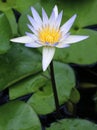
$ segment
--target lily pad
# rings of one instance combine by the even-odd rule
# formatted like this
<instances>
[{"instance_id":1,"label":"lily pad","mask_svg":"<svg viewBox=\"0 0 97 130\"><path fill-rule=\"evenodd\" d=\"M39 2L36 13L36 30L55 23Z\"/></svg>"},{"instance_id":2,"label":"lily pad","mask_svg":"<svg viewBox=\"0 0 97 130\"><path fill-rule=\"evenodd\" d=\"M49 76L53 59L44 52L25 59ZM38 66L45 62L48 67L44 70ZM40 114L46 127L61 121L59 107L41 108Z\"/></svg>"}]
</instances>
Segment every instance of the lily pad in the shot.
<instances>
[{"instance_id":1,"label":"lily pad","mask_svg":"<svg viewBox=\"0 0 97 130\"><path fill-rule=\"evenodd\" d=\"M27 48L19 44L13 44L13 46L9 51L7 54L3 55L0 56L0 90L2 90L6 88L7 87L8 87L14 83L15 83L20 80L24 78L34 74L41 71L41 55L34 49Z\"/></svg>"},{"instance_id":2,"label":"lily pad","mask_svg":"<svg viewBox=\"0 0 97 130\"><path fill-rule=\"evenodd\" d=\"M9 23L8 24L10 25L11 29L9 32L12 32L13 36L16 35L17 35L17 25L16 20L14 14L12 10L12 7L10 7L14 5L14 1L11 1L9 5L9 0L6 2L1 2L0 0L0 11L2 11L6 16L7 20ZM6 26L2 26L4 27L4 31ZM6 31L6 33L7 33L7 32Z\"/></svg>"},{"instance_id":3,"label":"lily pad","mask_svg":"<svg viewBox=\"0 0 97 130\"><path fill-rule=\"evenodd\" d=\"M10 100L12 100L25 95L37 92L38 91L40 90L38 89L42 89L42 88L46 83L48 79L45 77L40 73L40 74L32 76L29 77L16 83L17 84L13 84L9 89L9 94Z\"/></svg>"},{"instance_id":4,"label":"lily pad","mask_svg":"<svg viewBox=\"0 0 97 130\"><path fill-rule=\"evenodd\" d=\"M96 130L97 129L97 125L89 121L80 119L65 119L61 120L52 124L49 128L45 129L48 130L87 130L85 129L92 130Z\"/></svg>"},{"instance_id":5,"label":"lily pad","mask_svg":"<svg viewBox=\"0 0 97 130\"><path fill-rule=\"evenodd\" d=\"M14 8L20 12L22 13L29 8L34 5L38 5L36 4L40 3L40 0L26 0L28 1L22 0L15 0L15 4Z\"/></svg>"},{"instance_id":6,"label":"lily pad","mask_svg":"<svg viewBox=\"0 0 97 130\"><path fill-rule=\"evenodd\" d=\"M0 54L2 54L8 51L10 47L10 43L9 40L12 34L10 26L6 17L4 14L5 13L0 13Z\"/></svg>"},{"instance_id":7,"label":"lily pad","mask_svg":"<svg viewBox=\"0 0 97 130\"><path fill-rule=\"evenodd\" d=\"M23 102L17 101L13 101L15 102L11 102L4 105L0 107L0 130L41 130L41 125L38 117L32 108L27 104Z\"/></svg>"},{"instance_id":8,"label":"lily pad","mask_svg":"<svg viewBox=\"0 0 97 130\"><path fill-rule=\"evenodd\" d=\"M79 91L75 88L73 88L71 92L70 99L71 102L76 104L77 103L78 103L80 99L80 95Z\"/></svg>"},{"instance_id":9,"label":"lily pad","mask_svg":"<svg viewBox=\"0 0 97 130\"><path fill-rule=\"evenodd\" d=\"M55 72L55 76L57 88L58 96L60 103L60 105L67 101L68 101L69 97L70 99L70 94L72 89L75 85L75 76L73 71L71 67L65 64L58 62L54 62ZM46 81L44 85L37 91L36 91L28 101L28 105L29 103L35 110L38 114L46 114L54 111L55 110L55 106L53 94L52 90L51 81L46 79L45 79Z\"/></svg>"}]
</instances>

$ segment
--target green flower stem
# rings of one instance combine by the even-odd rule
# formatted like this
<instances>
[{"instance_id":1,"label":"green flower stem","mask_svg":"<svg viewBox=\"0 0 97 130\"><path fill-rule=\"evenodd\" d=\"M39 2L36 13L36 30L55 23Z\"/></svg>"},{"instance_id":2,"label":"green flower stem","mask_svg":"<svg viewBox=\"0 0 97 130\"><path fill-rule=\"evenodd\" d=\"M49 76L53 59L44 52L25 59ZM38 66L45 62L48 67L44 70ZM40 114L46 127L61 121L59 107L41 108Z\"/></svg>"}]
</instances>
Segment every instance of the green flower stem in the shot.
<instances>
[{"instance_id":1,"label":"green flower stem","mask_svg":"<svg viewBox=\"0 0 97 130\"><path fill-rule=\"evenodd\" d=\"M54 72L53 61L51 61L50 66L50 72L52 85L52 86L54 97L56 109L58 119L59 118L61 114L60 115L59 105L60 107L59 103L57 90L55 80Z\"/></svg>"}]
</instances>

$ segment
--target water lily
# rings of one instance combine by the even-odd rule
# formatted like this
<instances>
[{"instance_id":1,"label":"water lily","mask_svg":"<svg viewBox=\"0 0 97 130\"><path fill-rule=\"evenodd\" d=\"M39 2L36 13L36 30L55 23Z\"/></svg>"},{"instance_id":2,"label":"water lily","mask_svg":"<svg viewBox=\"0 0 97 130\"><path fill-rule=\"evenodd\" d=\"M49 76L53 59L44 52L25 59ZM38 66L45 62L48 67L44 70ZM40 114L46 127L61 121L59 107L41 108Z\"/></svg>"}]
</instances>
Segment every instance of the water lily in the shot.
<instances>
[{"instance_id":1,"label":"water lily","mask_svg":"<svg viewBox=\"0 0 97 130\"><path fill-rule=\"evenodd\" d=\"M51 61L53 58L55 51L55 47L59 48L63 48L68 47L73 43L75 43L83 40L88 38L88 36L72 35L70 35L69 31L75 20L76 16L76 14L71 17L66 23L61 26L60 26L62 18L63 11L61 11L58 15L58 9L56 5L53 9L51 14L49 18L48 17L44 9L42 7L42 19L36 10L34 9L36 8L31 7L31 9L33 17L28 15L28 17L30 24L27 24L28 27L31 31L31 33L27 32L26 31L26 35L24 36L12 39L9 41L20 43L25 43L25 46L34 48L43 47L42 56L42 63L43 71L45 71L49 65Z\"/></svg>"}]
</instances>

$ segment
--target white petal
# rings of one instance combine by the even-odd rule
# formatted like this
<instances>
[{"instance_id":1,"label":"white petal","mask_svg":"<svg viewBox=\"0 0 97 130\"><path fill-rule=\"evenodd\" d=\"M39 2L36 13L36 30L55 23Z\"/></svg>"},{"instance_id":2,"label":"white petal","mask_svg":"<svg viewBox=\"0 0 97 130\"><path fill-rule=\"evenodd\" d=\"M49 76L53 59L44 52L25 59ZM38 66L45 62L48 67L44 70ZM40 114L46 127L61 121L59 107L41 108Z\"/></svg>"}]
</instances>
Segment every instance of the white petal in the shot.
<instances>
[{"instance_id":1,"label":"white petal","mask_svg":"<svg viewBox=\"0 0 97 130\"><path fill-rule=\"evenodd\" d=\"M36 23L34 19L29 15L27 15L27 16L29 20L32 25L32 26L36 26Z\"/></svg>"},{"instance_id":2,"label":"white petal","mask_svg":"<svg viewBox=\"0 0 97 130\"><path fill-rule=\"evenodd\" d=\"M55 48L53 47L43 47L42 58L42 63L43 71L45 71L49 65L51 61L53 58L55 52Z\"/></svg>"},{"instance_id":3,"label":"white petal","mask_svg":"<svg viewBox=\"0 0 97 130\"><path fill-rule=\"evenodd\" d=\"M56 4L54 8L53 9L53 10L55 14L55 18L59 17L58 16L58 8Z\"/></svg>"},{"instance_id":4,"label":"white petal","mask_svg":"<svg viewBox=\"0 0 97 130\"><path fill-rule=\"evenodd\" d=\"M61 23L63 11L61 11L56 20L56 23L55 25L58 29Z\"/></svg>"},{"instance_id":5,"label":"white petal","mask_svg":"<svg viewBox=\"0 0 97 130\"><path fill-rule=\"evenodd\" d=\"M76 14L70 18L60 29L61 32L62 30L64 34L68 32L73 24L77 15Z\"/></svg>"},{"instance_id":6,"label":"white petal","mask_svg":"<svg viewBox=\"0 0 97 130\"><path fill-rule=\"evenodd\" d=\"M28 28L35 34L37 35L38 34L37 31L32 27L34 26L32 26L28 24L27 23Z\"/></svg>"},{"instance_id":7,"label":"white petal","mask_svg":"<svg viewBox=\"0 0 97 130\"><path fill-rule=\"evenodd\" d=\"M66 41L64 40L71 34L69 32L65 34L66 35L60 34L62 35L59 41L60 42Z\"/></svg>"},{"instance_id":8,"label":"white petal","mask_svg":"<svg viewBox=\"0 0 97 130\"><path fill-rule=\"evenodd\" d=\"M42 12L43 24L44 26L48 24L48 17L44 9L42 7Z\"/></svg>"},{"instance_id":9,"label":"white petal","mask_svg":"<svg viewBox=\"0 0 97 130\"><path fill-rule=\"evenodd\" d=\"M65 48L71 46L68 44L64 44L64 42L62 43L60 43L55 47L60 48Z\"/></svg>"},{"instance_id":10,"label":"white petal","mask_svg":"<svg viewBox=\"0 0 97 130\"><path fill-rule=\"evenodd\" d=\"M23 37L14 38L10 40L11 42L24 43L32 43L33 41L33 39L28 36L21 36Z\"/></svg>"},{"instance_id":11,"label":"white petal","mask_svg":"<svg viewBox=\"0 0 97 130\"><path fill-rule=\"evenodd\" d=\"M39 23L38 23L29 15L27 16L31 24L35 30L37 30L41 27Z\"/></svg>"},{"instance_id":12,"label":"white petal","mask_svg":"<svg viewBox=\"0 0 97 130\"><path fill-rule=\"evenodd\" d=\"M25 46L33 48L37 48L42 46L42 45L35 42L33 43L26 43Z\"/></svg>"},{"instance_id":13,"label":"white petal","mask_svg":"<svg viewBox=\"0 0 97 130\"><path fill-rule=\"evenodd\" d=\"M75 43L86 39L90 36L85 36L75 35L70 35L64 40L64 44L70 44Z\"/></svg>"},{"instance_id":14,"label":"white petal","mask_svg":"<svg viewBox=\"0 0 97 130\"><path fill-rule=\"evenodd\" d=\"M58 16L58 9L56 5L55 6L52 11L49 21L49 24L51 28L55 26L56 26L55 21Z\"/></svg>"},{"instance_id":15,"label":"white petal","mask_svg":"<svg viewBox=\"0 0 97 130\"><path fill-rule=\"evenodd\" d=\"M35 35L31 33L27 32L25 34L31 38L34 40L32 41L37 41L38 39L39 38Z\"/></svg>"},{"instance_id":16,"label":"white petal","mask_svg":"<svg viewBox=\"0 0 97 130\"><path fill-rule=\"evenodd\" d=\"M55 24L55 14L54 10L53 10L50 17L49 22L50 27L53 27Z\"/></svg>"},{"instance_id":17,"label":"white petal","mask_svg":"<svg viewBox=\"0 0 97 130\"><path fill-rule=\"evenodd\" d=\"M41 24L42 22L42 21L37 11L32 7L31 6L31 10L34 18L36 22Z\"/></svg>"}]
</instances>

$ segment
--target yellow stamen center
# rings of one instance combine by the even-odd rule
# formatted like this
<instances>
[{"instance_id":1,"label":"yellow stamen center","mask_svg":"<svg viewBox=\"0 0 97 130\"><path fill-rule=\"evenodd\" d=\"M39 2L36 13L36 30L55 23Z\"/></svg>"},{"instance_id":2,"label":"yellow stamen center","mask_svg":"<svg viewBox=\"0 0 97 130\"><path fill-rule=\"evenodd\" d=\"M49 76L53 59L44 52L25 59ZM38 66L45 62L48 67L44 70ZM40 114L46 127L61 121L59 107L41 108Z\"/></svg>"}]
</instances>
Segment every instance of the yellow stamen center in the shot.
<instances>
[{"instance_id":1,"label":"yellow stamen center","mask_svg":"<svg viewBox=\"0 0 97 130\"><path fill-rule=\"evenodd\" d=\"M61 36L61 34L59 30L53 28L47 27L45 29L44 27L41 31L40 29L39 36L39 38L41 42L46 43L54 44L58 42Z\"/></svg>"}]
</instances>

